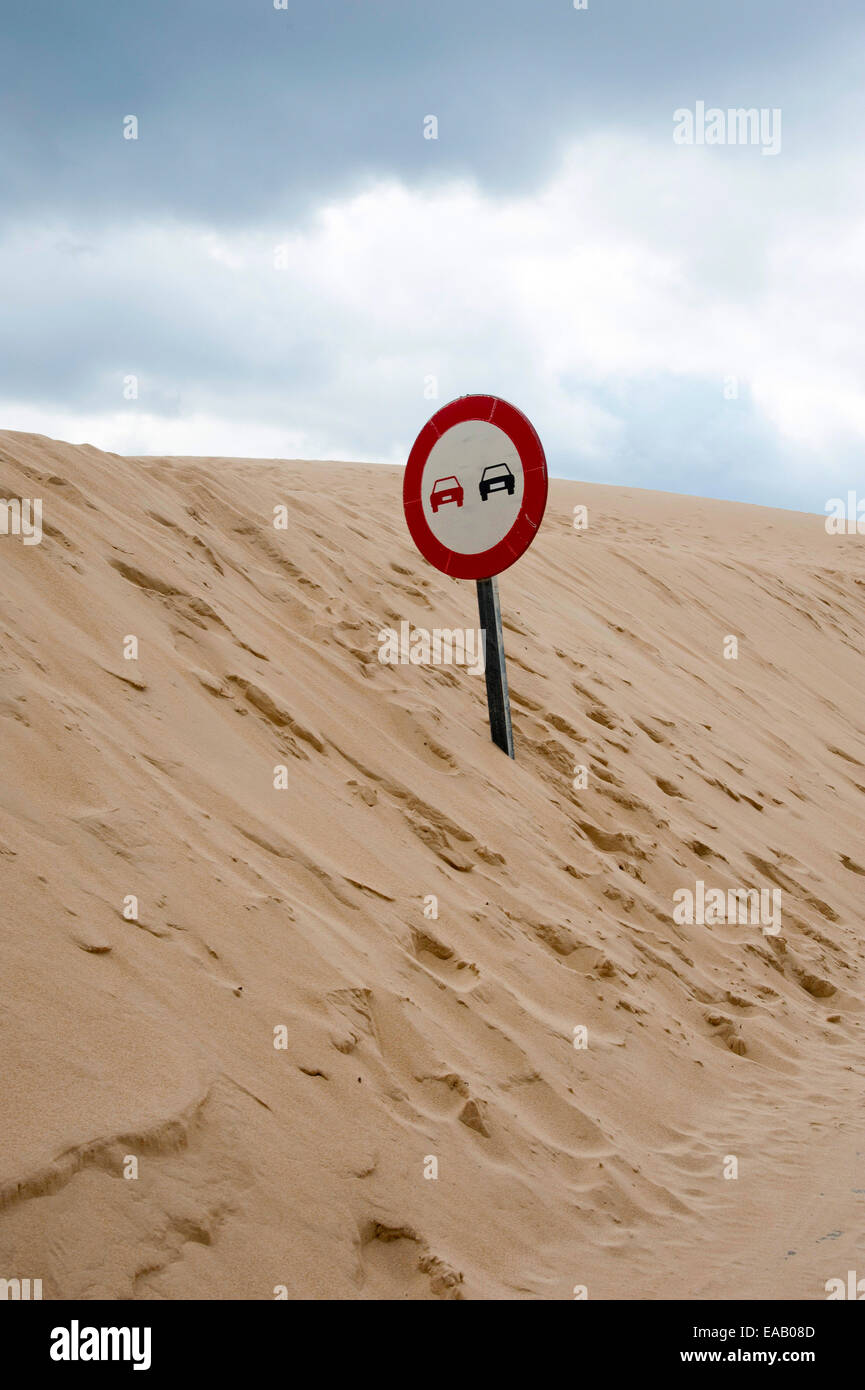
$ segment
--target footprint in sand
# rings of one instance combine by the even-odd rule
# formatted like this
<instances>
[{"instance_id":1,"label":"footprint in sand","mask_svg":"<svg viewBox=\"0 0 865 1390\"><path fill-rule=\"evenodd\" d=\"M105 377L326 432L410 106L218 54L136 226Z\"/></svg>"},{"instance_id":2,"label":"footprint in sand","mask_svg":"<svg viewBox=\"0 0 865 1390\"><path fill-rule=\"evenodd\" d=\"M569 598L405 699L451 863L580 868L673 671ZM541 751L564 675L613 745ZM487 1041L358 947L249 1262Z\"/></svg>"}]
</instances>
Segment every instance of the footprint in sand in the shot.
<instances>
[{"instance_id":1,"label":"footprint in sand","mask_svg":"<svg viewBox=\"0 0 865 1390\"><path fill-rule=\"evenodd\" d=\"M480 972L477 964L456 958L454 950L426 932L418 929L412 929L412 948L418 964L426 971L442 982L461 993L473 990L479 982Z\"/></svg>"}]
</instances>

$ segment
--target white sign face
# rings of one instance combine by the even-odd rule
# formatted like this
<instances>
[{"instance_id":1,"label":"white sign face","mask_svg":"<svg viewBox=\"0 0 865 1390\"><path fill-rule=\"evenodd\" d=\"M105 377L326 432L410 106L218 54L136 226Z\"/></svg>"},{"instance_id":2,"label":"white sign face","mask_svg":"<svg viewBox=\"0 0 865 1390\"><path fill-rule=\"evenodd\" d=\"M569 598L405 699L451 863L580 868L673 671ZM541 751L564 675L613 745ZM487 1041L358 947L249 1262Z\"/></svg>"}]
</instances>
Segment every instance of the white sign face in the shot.
<instances>
[{"instance_id":1,"label":"white sign face","mask_svg":"<svg viewBox=\"0 0 865 1390\"><path fill-rule=\"evenodd\" d=\"M524 473L519 454L509 435L495 425L483 420L470 420L455 425L444 433L433 446L424 466L421 481L421 499L424 517L435 538L450 550L463 554L485 552L501 542L515 524L523 504Z\"/></svg>"}]
</instances>

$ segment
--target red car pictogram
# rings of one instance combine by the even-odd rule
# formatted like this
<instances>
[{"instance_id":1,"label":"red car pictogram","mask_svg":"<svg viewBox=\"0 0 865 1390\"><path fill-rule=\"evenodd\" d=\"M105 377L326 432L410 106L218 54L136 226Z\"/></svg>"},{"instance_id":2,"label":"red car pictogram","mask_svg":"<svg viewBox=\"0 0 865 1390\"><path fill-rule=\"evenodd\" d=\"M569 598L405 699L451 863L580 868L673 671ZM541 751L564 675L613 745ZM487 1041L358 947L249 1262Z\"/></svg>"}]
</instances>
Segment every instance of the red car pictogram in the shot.
<instances>
[{"instance_id":1,"label":"red car pictogram","mask_svg":"<svg viewBox=\"0 0 865 1390\"><path fill-rule=\"evenodd\" d=\"M462 507L464 500L464 490L455 476L449 476L435 481L430 497L430 504L434 513L438 511L439 507L451 502L456 502L458 507Z\"/></svg>"}]
</instances>

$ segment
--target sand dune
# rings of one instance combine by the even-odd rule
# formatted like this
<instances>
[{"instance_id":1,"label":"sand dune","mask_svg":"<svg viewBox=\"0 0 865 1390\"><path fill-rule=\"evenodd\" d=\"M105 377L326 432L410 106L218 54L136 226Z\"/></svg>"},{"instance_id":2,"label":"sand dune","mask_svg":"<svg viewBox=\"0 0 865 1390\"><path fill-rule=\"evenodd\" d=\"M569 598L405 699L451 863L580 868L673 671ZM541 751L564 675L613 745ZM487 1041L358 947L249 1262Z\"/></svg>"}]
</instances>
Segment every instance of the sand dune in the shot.
<instances>
[{"instance_id":1,"label":"sand dune","mask_svg":"<svg viewBox=\"0 0 865 1390\"><path fill-rule=\"evenodd\" d=\"M489 742L482 678L457 668L380 664L377 633L386 625L477 626L474 585L445 580L414 553L402 519L400 469L330 463L120 457L24 434L0 433L0 497L43 497L46 536L38 546L0 535L2 996L0 1000L0 1276L42 1278L45 1298L271 1298L282 1285L290 1298L571 1298L578 1284L593 1298L825 1298L825 1280L865 1266L865 1126L863 1122L863 890L865 886L865 567L861 537L827 536L819 516L555 481L543 530L529 554L500 580L517 749L513 764ZM696 884L782 891L782 928L673 922L673 893ZM589 506L588 530L572 528L573 505ZM289 530L273 529L273 507L289 507ZM739 659L723 658L726 635L738 636ZM123 659L126 637L138 637L138 660Z\"/></svg>"}]
</instances>

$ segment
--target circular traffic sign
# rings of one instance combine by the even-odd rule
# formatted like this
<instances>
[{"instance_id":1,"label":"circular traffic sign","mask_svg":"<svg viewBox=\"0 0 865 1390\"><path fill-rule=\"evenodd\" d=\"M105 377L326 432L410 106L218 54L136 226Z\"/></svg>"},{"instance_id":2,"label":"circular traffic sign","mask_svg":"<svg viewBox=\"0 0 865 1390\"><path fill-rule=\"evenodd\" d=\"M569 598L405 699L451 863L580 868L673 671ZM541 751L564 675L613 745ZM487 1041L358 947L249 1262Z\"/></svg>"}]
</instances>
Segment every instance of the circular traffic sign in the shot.
<instances>
[{"instance_id":1,"label":"circular traffic sign","mask_svg":"<svg viewBox=\"0 0 865 1390\"><path fill-rule=\"evenodd\" d=\"M419 433L410 453L404 474L403 499L408 528L417 547L427 560L448 576L465 579L485 579L499 574L520 558L535 537L545 510L548 486L546 462L540 439L526 416L511 404L491 395L472 395L454 400L437 411Z\"/></svg>"}]
</instances>

